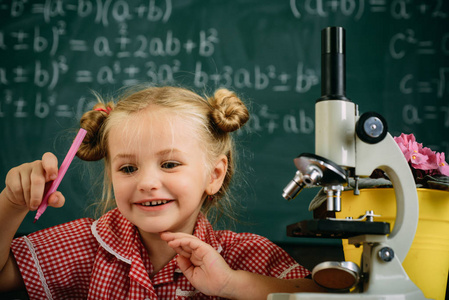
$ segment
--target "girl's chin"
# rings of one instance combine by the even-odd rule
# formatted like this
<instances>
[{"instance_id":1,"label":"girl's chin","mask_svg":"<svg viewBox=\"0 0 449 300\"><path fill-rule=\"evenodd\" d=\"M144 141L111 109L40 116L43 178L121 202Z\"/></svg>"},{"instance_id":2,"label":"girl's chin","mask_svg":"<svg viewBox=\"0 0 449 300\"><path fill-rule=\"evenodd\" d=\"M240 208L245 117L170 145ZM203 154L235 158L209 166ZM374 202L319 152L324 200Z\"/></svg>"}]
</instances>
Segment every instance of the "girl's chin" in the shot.
<instances>
[{"instance_id":1,"label":"girl's chin","mask_svg":"<svg viewBox=\"0 0 449 300\"><path fill-rule=\"evenodd\" d=\"M155 230L155 228L148 228L144 226L140 226L136 225L136 226L138 229L140 234L142 235L155 236L160 236L158 235L162 232L168 231L167 229L161 228L159 229L161 230Z\"/></svg>"},{"instance_id":2,"label":"girl's chin","mask_svg":"<svg viewBox=\"0 0 449 300\"><path fill-rule=\"evenodd\" d=\"M157 216L159 217L149 217L135 216L130 220L135 226L139 228L139 231L144 232L150 234L158 234L162 232L169 231L174 231L177 229L172 225L174 220L169 217Z\"/></svg>"},{"instance_id":3,"label":"girl's chin","mask_svg":"<svg viewBox=\"0 0 449 300\"><path fill-rule=\"evenodd\" d=\"M173 231L174 229L167 226L156 224L157 225L149 224L149 222L142 222L136 221L138 222L133 222L134 224L138 229L141 234L159 235L162 232L169 231Z\"/></svg>"}]
</instances>

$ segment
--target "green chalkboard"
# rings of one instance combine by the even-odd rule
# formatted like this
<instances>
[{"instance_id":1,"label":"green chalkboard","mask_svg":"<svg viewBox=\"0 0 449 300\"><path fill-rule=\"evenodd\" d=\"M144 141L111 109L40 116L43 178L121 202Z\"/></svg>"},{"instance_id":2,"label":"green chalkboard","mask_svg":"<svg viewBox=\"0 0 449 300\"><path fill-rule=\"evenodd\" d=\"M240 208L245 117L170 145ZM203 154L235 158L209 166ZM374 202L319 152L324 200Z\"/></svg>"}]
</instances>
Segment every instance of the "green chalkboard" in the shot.
<instances>
[{"instance_id":1,"label":"green chalkboard","mask_svg":"<svg viewBox=\"0 0 449 300\"><path fill-rule=\"evenodd\" d=\"M449 152L449 2L441 0L429 1L303 0L242 0L238 1L168 0L133 1L109 0L47 0L36 1L13 0L0 2L0 178L4 178L9 169L24 162L39 159L44 152L52 151L62 160L77 129L78 120L82 113L92 107L91 89L108 96L126 85L138 83L173 84L190 87L201 93L223 86L234 90L250 104L253 117L246 128L238 135L242 176L238 181L237 197L245 208L243 222L236 230L249 230L279 242L292 241L285 234L285 226L312 215L306 209L316 190L309 190L290 203L281 197L282 190L295 173L293 160L300 152L314 152L314 104L320 93L320 32L326 26L343 26L346 30L347 78L347 96L359 105L360 112L376 111L386 117L392 135L414 132L418 140L434 150ZM94 199L99 187L91 175L89 165L76 159L59 188L66 195L67 203L61 210L49 209L37 224L33 224L30 214L19 231L29 232L86 215L85 209Z\"/></svg>"}]
</instances>

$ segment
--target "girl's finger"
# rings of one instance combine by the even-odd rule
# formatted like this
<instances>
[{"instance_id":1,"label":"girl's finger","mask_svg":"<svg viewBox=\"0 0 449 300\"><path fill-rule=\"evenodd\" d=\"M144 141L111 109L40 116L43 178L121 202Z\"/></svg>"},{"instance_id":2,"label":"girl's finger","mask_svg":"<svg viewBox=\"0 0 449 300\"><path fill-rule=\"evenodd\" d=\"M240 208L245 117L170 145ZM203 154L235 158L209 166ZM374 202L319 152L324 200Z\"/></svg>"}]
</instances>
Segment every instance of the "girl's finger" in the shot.
<instances>
[{"instance_id":1,"label":"girl's finger","mask_svg":"<svg viewBox=\"0 0 449 300\"><path fill-rule=\"evenodd\" d=\"M6 187L6 191L9 199L15 203L17 204L21 204L25 205L26 201L22 184L22 181L20 171L18 168L12 168L8 173L5 180Z\"/></svg>"},{"instance_id":2,"label":"girl's finger","mask_svg":"<svg viewBox=\"0 0 449 300\"><path fill-rule=\"evenodd\" d=\"M182 247L176 247L174 248L173 248L176 252L177 253L182 256L186 258L190 258L192 254L192 252L187 250Z\"/></svg>"},{"instance_id":3,"label":"girl's finger","mask_svg":"<svg viewBox=\"0 0 449 300\"><path fill-rule=\"evenodd\" d=\"M26 176L29 178L30 189L29 192L28 201L30 209L34 210L38 208L38 207L42 201L43 196L46 184L45 176L43 167L41 163L35 163L31 171L30 176ZM23 179L23 186L26 187L25 183L26 179Z\"/></svg>"},{"instance_id":4,"label":"girl's finger","mask_svg":"<svg viewBox=\"0 0 449 300\"><path fill-rule=\"evenodd\" d=\"M50 196L48 200L48 205L52 207L58 208L62 207L65 203L65 198L61 192L57 191L50 195Z\"/></svg>"},{"instance_id":5,"label":"girl's finger","mask_svg":"<svg viewBox=\"0 0 449 300\"><path fill-rule=\"evenodd\" d=\"M190 260L189 259L182 256L178 256L177 259L178 266L182 272L186 275L187 278L189 278L192 276L193 272L192 266L193 266Z\"/></svg>"},{"instance_id":6,"label":"girl's finger","mask_svg":"<svg viewBox=\"0 0 449 300\"><path fill-rule=\"evenodd\" d=\"M197 249L196 243L194 243L198 241L188 238L182 238L174 240L168 242L169 246L173 248L181 248L185 251L191 253L193 252L196 247Z\"/></svg>"},{"instance_id":7,"label":"girl's finger","mask_svg":"<svg viewBox=\"0 0 449 300\"><path fill-rule=\"evenodd\" d=\"M169 241L182 238L190 238L199 240L198 238L190 234L179 232L163 232L160 234L162 239L166 241Z\"/></svg>"},{"instance_id":8,"label":"girl's finger","mask_svg":"<svg viewBox=\"0 0 449 300\"><path fill-rule=\"evenodd\" d=\"M53 180L55 180L58 174L58 162L57 158L53 153L47 152L42 157L42 166L45 173L45 178L47 182Z\"/></svg>"}]
</instances>

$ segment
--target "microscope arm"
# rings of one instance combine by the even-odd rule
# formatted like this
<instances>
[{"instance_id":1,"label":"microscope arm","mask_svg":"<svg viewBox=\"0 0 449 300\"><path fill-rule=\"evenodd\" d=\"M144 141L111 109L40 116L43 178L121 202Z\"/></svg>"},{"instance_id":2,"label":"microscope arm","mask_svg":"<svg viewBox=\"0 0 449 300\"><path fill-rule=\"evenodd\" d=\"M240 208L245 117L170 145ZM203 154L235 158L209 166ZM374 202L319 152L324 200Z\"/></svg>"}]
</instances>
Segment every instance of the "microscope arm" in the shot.
<instances>
[{"instance_id":1,"label":"microscope arm","mask_svg":"<svg viewBox=\"0 0 449 300\"><path fill-rule=\"evenodd\" d=\"M415 183L409 166L403 154L390 134L387 134L385 138L380 142L375 144L369 144L362 141L357 137L356 140L356 166L355 171L357 176L366 177L370 175L374 169L381 169L386 172L392 182L396 198L396 206L397 210L395 223L392 231L388 238L388 244L392 247L400 261L403 262L413 241L417 226L419 213L418 200Z\"/></svg>"}]
</instances>

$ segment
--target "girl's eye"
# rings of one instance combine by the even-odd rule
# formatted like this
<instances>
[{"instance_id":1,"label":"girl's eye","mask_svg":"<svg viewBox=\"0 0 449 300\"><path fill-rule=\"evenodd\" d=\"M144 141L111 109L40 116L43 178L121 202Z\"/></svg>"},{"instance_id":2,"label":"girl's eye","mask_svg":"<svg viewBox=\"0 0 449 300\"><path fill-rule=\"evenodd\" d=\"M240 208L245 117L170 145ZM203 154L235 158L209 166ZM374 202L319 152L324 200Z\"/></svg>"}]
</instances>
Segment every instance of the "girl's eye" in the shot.
<instances>
[{"instance_id":1,"label":"girl's eye","mask_svg":"<svg viewBox=\"0 0 449 300\"><path fill-rule=\"evenodd\" d=\"M180 163L173 161L170 161L162 163L161 167L165 169L172 169L180 165Z\"/></svg>"},{"instance_id":2,"label":"girl's eye","mask_svg":"<svg viewBox=\"0 0 449 300\"><path fill-rule=\"evenodd\" d=\"M136 171L137 169L136 167L128 165L129 166L124 166L119 169L119 171L126 174L130 174Z\"/></svg>"}]
</instances>

